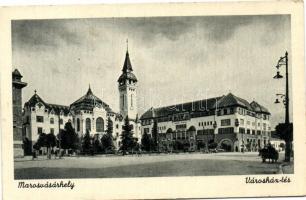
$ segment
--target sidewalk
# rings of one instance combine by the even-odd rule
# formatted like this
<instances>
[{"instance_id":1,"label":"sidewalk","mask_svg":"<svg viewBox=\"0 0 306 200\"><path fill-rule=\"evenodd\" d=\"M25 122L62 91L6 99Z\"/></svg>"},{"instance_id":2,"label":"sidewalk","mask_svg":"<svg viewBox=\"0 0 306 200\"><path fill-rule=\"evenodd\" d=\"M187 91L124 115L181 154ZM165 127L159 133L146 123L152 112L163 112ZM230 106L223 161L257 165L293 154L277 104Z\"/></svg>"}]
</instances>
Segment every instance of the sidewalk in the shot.
<instances>
[{"instance_id":1,"label":"sidewalk","mask_svg":"<svg viewBox=\"0 0 306 200\"><path fill-rule=\"evenodd\" d=\"M294 162L289 162L291 163L284 163L282 164L282 168L283 174L293 174L294 172Z\"/></svg>"}]
</instances>

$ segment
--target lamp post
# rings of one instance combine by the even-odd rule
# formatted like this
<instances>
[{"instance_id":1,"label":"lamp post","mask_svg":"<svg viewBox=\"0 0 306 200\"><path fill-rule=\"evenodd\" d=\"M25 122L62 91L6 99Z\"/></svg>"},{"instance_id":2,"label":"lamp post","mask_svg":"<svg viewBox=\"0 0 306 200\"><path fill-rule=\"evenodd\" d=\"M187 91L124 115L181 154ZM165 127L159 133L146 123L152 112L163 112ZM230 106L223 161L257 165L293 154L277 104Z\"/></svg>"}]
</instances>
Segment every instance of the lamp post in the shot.
<instances>
[{"instance_id":1,"label":"lamp post","mask_svg":"<svg viewBox=\"0 0 306 200\"><path fill-rule=\"evenodd\" d=\"M285 106L285 124L289 124L289 90L288 65L288 52L286 52L284 57L280 57L280 58L276 66L277 70L282 66L285 65L286 69L286 75L285 73L286 83L286 89L285 94L276 94L277 97L284 98L283 102ZM272 78L276 79L280 79L283 78L279 71L277 71L277 74ZM280 103L279 99L277 98L275 102L276 103Z\"/></svg>"},{"instance_id":2,"label":"lamp post","mask_svg":"<svg viewBox=\"0 0 306 200\"><path fill-rule=\"evenodd\" d=\"M280 57L276 66L277 70L277 74L272 78L276 79L280 79L284 77L280 74L279 69L281 66L285 66L286 70L285 78L286 78L285 90L285 94L276 94L277 97L275 101L276 104L280 103L279 98L283 99L283 101L282 101L285 106L285 122L286 123L277 125L282 128L279 130L278 134L280 134L281 138L285 140L286 144L285 159L285 161L290 162L291 152L292 147L291 142L292 144L292 128L292 124L290 124L289 117L289 86L288 67L288 52L286 52L284 57Z\"/></svg>"}]
</instances>

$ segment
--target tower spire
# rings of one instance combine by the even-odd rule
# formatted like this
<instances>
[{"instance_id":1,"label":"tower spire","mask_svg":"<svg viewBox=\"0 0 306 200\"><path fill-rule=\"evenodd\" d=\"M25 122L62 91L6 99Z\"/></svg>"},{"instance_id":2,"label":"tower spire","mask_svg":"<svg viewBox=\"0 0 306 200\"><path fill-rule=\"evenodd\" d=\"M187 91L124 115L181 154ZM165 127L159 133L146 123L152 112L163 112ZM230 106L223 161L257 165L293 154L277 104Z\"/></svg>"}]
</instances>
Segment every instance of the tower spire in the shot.
<instances>
[{"instance_id":1,"label":"tower spire","mask_svg":"<svg viewBox=\"0 0 306 200\"><path fill-rule=\"evenodd\" d=\"M127 51L126 51L128 54L128 37L126 40L127 47Z\"/></svg>"}]
</instances>

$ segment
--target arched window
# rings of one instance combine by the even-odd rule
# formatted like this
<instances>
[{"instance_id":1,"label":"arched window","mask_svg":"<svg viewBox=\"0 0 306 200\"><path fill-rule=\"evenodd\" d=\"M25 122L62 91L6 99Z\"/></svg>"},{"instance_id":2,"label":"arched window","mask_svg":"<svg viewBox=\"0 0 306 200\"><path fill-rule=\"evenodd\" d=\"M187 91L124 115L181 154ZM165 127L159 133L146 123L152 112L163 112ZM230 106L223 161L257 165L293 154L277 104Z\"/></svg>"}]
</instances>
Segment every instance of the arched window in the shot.
<instances>
[{"instance_id":1,"label":"arched window","mask_svg":"<svg viewBox=\"0 0 306 200\"><path fill-rule=\"evenodd\" d=\"M124 100L125 102L124 95L122 95L122 96L122 105L124 108L125 103Z\"/></svg>"},{"instance_id":2,"label":"arched window","mask_svg":"<svg viewBox=\"0 0 306 200\"><path fill-rule=\"evenodd\" d=\"M133 107L133 94L131 94L131 107Z\"/></svg>"},{"instance_id":3,"label":"arched window","mask_svg":"<svg viewBox=\"0 0 306 200\"><path fill-rule=\"evenodd\" d=\"M77 118L77 131L80 131L80 120L81 119Z\"/></svg>"},{"instance_id":4,"label":"arched window","mask_svg":"<svg viewBox=\"0 0 306 200\"><path fill-rule=\"evenodd\" d=\"M104 130L104 120L100 117L99 116L96 120L96 132L103 132Z\"/></svg>"},{"instance_id":5,"label":"arched window","mask_svg":"<svg viewBox=\"0 0 306 200\"><path fill-rule=\"evenodd\" d=\"M86 118L86 130L91 131L91 122L90 118Z\"/></svg>"}]
</instances>

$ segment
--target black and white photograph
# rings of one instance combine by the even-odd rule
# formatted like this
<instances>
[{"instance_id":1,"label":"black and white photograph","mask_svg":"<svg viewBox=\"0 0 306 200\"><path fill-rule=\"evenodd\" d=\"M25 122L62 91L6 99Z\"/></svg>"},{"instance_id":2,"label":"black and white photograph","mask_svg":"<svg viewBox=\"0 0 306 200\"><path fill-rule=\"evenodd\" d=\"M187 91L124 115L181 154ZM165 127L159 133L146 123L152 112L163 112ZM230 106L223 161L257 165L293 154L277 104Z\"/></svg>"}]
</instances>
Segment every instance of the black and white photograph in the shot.
<instances>
[{"instance_id":1,"label":"black and white photograph","mask_svg":"<svg viewBox=\"0 0 306 200\"><path fill-rule=\"evenodd\" d=\"M272 1L268 2L188 3L152 3L84 5L69 5L9 7L0 8L0 63L1 149L2 183L3 197L7 199L150 199L277 197L306 195L306 159L305 154L306 134L304 36L303 2Z\"/></svg>"},{"instance_id":2,"label":"black and white photograph","mask_svg":"<svg viewBox=\"0 0 306 200\"><path fill-rule=\"evenodd\" d=\"M188 16L68 19L15 20L11 21L12 47L12 58L14 149L14 179L93 178L200 176L248 175L261 174L294 174L294 157L291 92L291 30L290 15L229 15L227 16Z\"/></svg>"}]
</instances>

